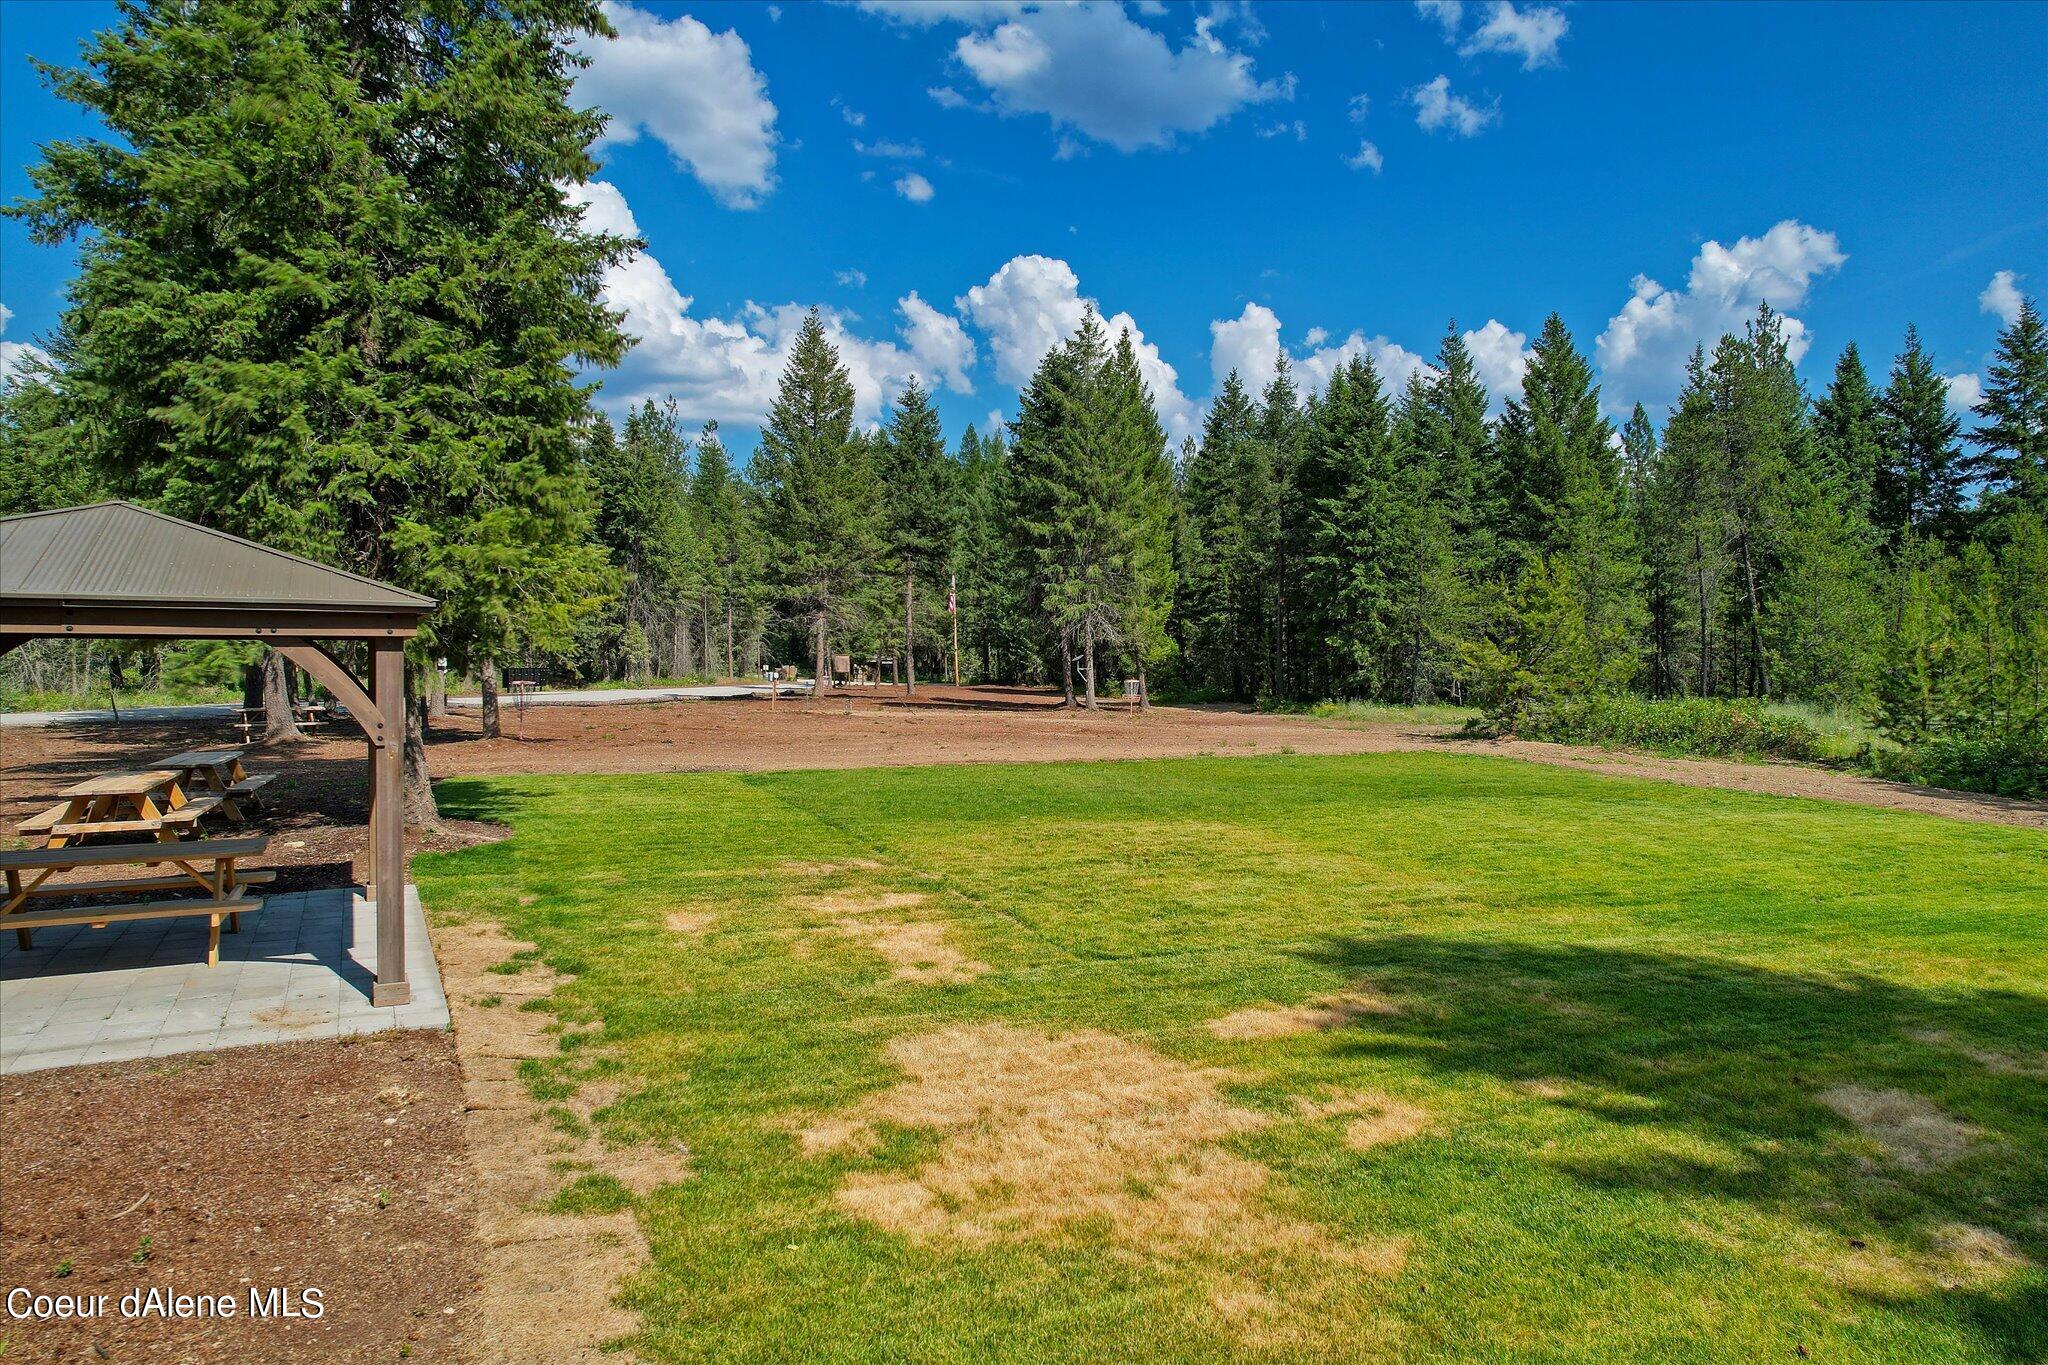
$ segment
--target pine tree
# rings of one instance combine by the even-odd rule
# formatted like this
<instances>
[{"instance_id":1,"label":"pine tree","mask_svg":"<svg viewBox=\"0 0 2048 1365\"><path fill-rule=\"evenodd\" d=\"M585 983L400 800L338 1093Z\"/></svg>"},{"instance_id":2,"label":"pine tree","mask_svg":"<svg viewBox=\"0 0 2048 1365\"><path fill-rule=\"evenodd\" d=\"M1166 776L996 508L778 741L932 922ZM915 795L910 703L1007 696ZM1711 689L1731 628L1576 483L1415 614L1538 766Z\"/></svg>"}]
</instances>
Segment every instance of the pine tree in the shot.
<instances>
[{"instance_id":1,"label":"pine tree","mask_svg":"<svg viewBox=\"0 0 2048 1365\"><path fill-rule=\"evenodd\" d=\"M1851 341L1839 356L1828 391L1815 403L1814 434L1818 465L1825 478L1838 492L1846 509L1867 521L1873 516L1876 484L1885 459L1878 402L1855 344Z\"/></svg>"},{"instance_id":2,"label":"pine tree","mask_svg":"<svg viewBox=\"0 0 2048 1365\"><path fill-rule=\"evenodd\" d=\"M1140 370L1129 331L1121 332L1104 370L1101 397L1107 415L1108 457L1114 469L1107 485L1114 503L1109 519L1114 537L1112 581L1120 585L1116 632L1137 674L1139 706L1150 708L1149 679L1169 654L1171 639L1167 626L1174 599L1173 545L1177 516L1174 475L1165 433Z\"/></svg>"},{"instance_id":3,"label":"pine tree","mask_svg":"<svg viewBox=\"0 0 2048 1365\"><path fill-rule=\"evenodd\" d=\"M1291 577L1302 553L1301 511L1295 489L1305 419L1288 360L1284 352L1262 397L1258 420L1258 433L1270 479L1268 521L1262 532L1269 547L1264 609L1268 624L1268 687L1277 696L1297 696L1291 629L1295 592Z\"/></svg>"},{"instance_id":4,"label":"pine tree","mask_svg":"<svg viewBox=\"0 0 2048 1365\"><path fill-rule=\"evenodd\" d=\"M1680 540L1656 431L1644 406L1637 402L1622 433L1627 499L1633 533L1644 562L1643 590L1645 615L1644 672L1648 690L1654 698L1681 695L1686 684L1679 656L1680 623L1684 610L1685 585L1679 563Z\"/></svg>"},{"instance_id":5,"label":"pine tree","mask_svg":"<svg viewBox=\"0 0 2048 1365\"><path fill-rule=\"evenodd\" d=\"M924 388L913 378L899 397L881 448L881 477L884 502L884 532L890 559L896 564L903 590L904 687L907 695L915 695L916 589L919 578L929 581L949 563L956 530L953 479L955 470L944 445L939 416Z\"/></svg>"},{"instance_id":6,"label":"pine tree","mask_svg":"<svg viewBox=\"0 0 2048 1365\"><path fill-rule=\"evenodd\" d=\"M999 431L982 438L971 425L962 436L957 456L961 472L958 482L961 527L952 574L958 585L957 602L965 649L979 659L978 677L983 680L1021 681L1021 660L1026 644L1026 581L1009 528L1011 468L1010 449Z\"/></svg>"},{"instance_id":7,"label":"pine tree","mask_svg":"<svg viewBox=\"0 0 2048 1365\"><path fill-rule=\"evenodd\" d=\"M1986 489L1982 505L1995 520L2017 511L2028 511L2037 516L2048 516L2048 334L2031 299L2022 299L2018 317L1999 334L1997 355L1987 370L1987 383L1975 413L1985 424L1972 431L1972 438L1986 453Z\"/></svg>"},{"instance_id":8,"label":"pine tree","mask_svg":"<svg viewBox=\"0 0 2048 1365\"><path fill-rule=\"evenodd\" d=\"M1267 583L1265 534L1270 478L1257 428L1259 415L1234 370L1227 375L1205 419L1201 440L1183 473L1187 513L1181 582L1177 600L1190 677L1198 684L1241 700L1256 694L1258 674L1266 651L1262 612Z\"/></svg>"},{"instance_id":9,"label":"pine tree","mask_svg":"<svg viewBox=\"0 0 2048 1365\"><path fill-rule=\"evenodd\" d=\"M1947 408L1947 387L1921 343L1916 327L1908 326L1904 348L1896 361L1887 387L1879 401L1880 430L1885 449L1874 492L1875 523L1894 546L1908 530L1954 543L1963 533L1964 494L1971 472L1958 443L1959 421Z\"/></svg>"},{"instance_id":10,"label":"pine tree","mask_svg":"<svg viewBox=\"0 0 2048 1365\"><path fill-rule=\"evenodd\" d=\"M464 660L525 646L566 647L564 627L604 597L572 431L587 400L571 366L615 363L627 343L597 295L602 272L632 244L583 230L560 185L588 178L602 114L570 105L575 39L608 28L596 3L507 6L480 0L339 7L310 0L221 0L131 9L88 47L83 70L43 69L59 96L96 113L113 137L51 143L32 173L37 195L11 209L46 243L86 234L58 346L65 363L62 432L126 497L437 596L442 604L409 648L416 676L437 653ZM416 819L433 819L423 757L423 704L407 727L407 797Z\"/></svg>"},{"instance_id":11,"label":"pine tree","mask_svg":"<svg viewBox=\"0 0 2048 1365\"><path fill-rule=\"evenodd\" d=\"M815 308L803 322L784 369L755 460L755 479L763 491L769 529L777 548L774 564L778 590L809 627L816 669L813 702L821 706L832 682L830 638L833 627L847 625L859 595L868 585L884 553L881 493L868 447L852 430L854 390Z\"/></svg>"},{"instance_id":12,"label":"pine tree","mask_svg":"<svg viewBox=\"0 0 2048 1365\"><path fill-rule=\"evenodd\" d=\"M1567 582L1579 593L1582 616L1578 631L1595 662L1591 673L1607 688L1622 685L1634 674L1640 608L1640 567L1622 488L1620 463L1589 364L1578 352L1560 317L1552 313L1538 337L1520 398L1508 401L1498 434L1506 493L1504 526L1523 565L1546 559L1560 560L1569 573L1548 575L1548 584Z\"/></svg>"},{"instance_id":13,"label":"pine tree","mask_svg":"<svg viewBox=\"0 0 2048 1365\"><path fill-rule=\"evenodd\" d=\"M598 499L593 531L624 576L620 608L608 645L609 665L643 677L652 664L651 644L640 658L628 662L624 652L629 631L645 642L687 623L698 572L695 559L696 539L690 517L688 460L691 446L674 401L661 404L649 399L630 412L617 442L588 448L585 459ZM677 673L690 672L686 655L674 660Z\"/></svg>"},{"instance_id":14,"label":"pine tree","mask_svg":"<svg viewBox=\"0 0 2048 1365\"><path fill-rule=\"evenodd\" d=\"M746 488L734 471L714 421L707 423L697 442L696 469L690 485L693 517L706 566L707 622L703 636L707 673L712 672L713 657L722 662L725 678L740 676L738 634L758 627L761 579L765 567ZM715 652L709 617L714 612L722 620L721 649Z\"/></svg>"},{"instance_id":15,"label":"pine tree","mask_svg":"<svg viewBox=\"0 0 2048 1365\"><path fill-rule=\"evenodd\" d=\"M1455 321L1450 322L1436 358L1437 377L1427 385L1427 401L1419 416L1421 443L1433 459L1436 496L1442 500L1458 558L1473 579L1491 576L1498 568L1500 551L1495 532L1501 520L1503 477L1491 428L1486 416L1489 397Z\"/></svg>"},{"instance_id":16,"label":"pine tree","mask_svg":"<svg viewBox=\"0 0 2048 1365\"><path fill-rule=\"evenodd\" d=\"M1535 346L1520 397L1507 402L1498 437L1504 490L1504 529L1524 560L1558 551L1569 537L1570 504L1602 479L1612 460L1609 425L1601 413L1590 366L1577 351L1560 317L1553 313L1546 321Z\"/></svg>"},{"instance_id":17,"label":"pine tree","mask_svg":"<svg viewBox=\"0 0 2048 1365\"><path fill-rule=\"evenodd\" d=\"M1385 652L1395 627L1391 574L1397 549L1398 510L1392 435L1392 412L1379 375L1369 356L1357 355L1335 373L1325 391L1311 402L1296 477L1296 494L1300 501L1303 548L1295 576L1300 584L1298 621L1293 633L1303 646L1303 680L1319 695L1373 696L1383 689Z\"/></svg>"}]
</instances>

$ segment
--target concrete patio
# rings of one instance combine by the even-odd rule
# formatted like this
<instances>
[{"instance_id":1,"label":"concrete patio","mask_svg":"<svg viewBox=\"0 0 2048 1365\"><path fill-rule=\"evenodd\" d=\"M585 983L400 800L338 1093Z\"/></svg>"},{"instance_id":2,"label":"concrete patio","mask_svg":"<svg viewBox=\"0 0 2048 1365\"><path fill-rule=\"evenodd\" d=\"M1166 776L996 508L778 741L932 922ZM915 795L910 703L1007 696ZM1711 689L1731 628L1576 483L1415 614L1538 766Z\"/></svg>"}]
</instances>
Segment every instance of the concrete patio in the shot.
<instances>
[{"instance_id":1,"label":"concrete patio","mask_svg":"<svg viewBox=\"0 0 2048 1365\"><path fill-rule=\"evenodd\" d=\"M34 949L23 952L9 933L0 944L0 1074L398 1029L448 1027L449 1013L416 891L405 886L407 963L413 999L401 1007L372 1006L376 934L375 908L350 888L269 896L260 911L243 917L239 934L222 933L219 966L205 965L206 922L202 919L141 921L100 930L82 926L38 930Z\"/></svg>"}]
</instances>

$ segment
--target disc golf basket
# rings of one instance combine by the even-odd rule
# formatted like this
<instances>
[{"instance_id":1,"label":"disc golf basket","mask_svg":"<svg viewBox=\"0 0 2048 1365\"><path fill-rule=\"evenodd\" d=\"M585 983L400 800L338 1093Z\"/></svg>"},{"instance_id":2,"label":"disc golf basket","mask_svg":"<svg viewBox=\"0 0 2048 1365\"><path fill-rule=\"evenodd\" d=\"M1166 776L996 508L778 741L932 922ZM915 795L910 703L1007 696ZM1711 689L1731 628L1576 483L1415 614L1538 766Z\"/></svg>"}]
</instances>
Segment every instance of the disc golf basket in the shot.
<instances>
[{"instance_id":1,"label":"disc golf basket","mask_svg":"<svg viewBox=\"0 0 2048 1365\"><path fill-rule=\"evenodd\" d=\"M519 738L523 739L523 721L531 693L546 685L548 671L544 666L507 667L504 671L504 682L513 695Z\"/></svg>"}]
</instances>

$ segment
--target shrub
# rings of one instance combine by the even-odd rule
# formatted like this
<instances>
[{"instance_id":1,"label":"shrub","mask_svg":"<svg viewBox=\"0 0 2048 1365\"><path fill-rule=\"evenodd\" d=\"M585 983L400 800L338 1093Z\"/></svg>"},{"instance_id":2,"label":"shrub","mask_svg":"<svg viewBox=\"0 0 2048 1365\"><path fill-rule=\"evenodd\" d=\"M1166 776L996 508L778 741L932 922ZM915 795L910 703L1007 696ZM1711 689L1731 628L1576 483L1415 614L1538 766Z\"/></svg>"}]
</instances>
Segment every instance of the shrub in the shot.
<instances>
[{"instance_id":1,"label":"shrub","mask_svg":"<svg viewBox=\"0 0 2048 1365\"><path fill-rule=\"evenodd\" d=\"M1896 780L2026 799L2048 799L2048 735L2037 730L1978 736L1942 735L1899 750L1868 749L1863 756L1864 764L1879 776Z\"/></svg>"},{"instance_id":2,"label":"shrub","mask_svg":"<svg viewBox=\"0 0 2048 1365\"><path fill-rule=\"evenodd\" d=\"M1523 737L1569 743L1625 746L1705 756L1812 759L1822 753L1823 736L1802 718L1769 712L1762 703L1751 700L1685 699L1649 700L1626 695L1597 695L1547 700L1528 707L1515 731Z\"/></svg>"}]
</instances>

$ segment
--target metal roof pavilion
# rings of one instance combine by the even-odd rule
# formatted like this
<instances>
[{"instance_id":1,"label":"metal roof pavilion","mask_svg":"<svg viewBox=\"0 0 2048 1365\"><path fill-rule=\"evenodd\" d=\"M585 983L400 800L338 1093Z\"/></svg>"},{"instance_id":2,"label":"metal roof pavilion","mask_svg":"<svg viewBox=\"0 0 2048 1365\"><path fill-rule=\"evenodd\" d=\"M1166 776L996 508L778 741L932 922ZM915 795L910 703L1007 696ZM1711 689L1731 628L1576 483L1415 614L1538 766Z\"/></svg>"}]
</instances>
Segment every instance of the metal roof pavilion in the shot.
<instances>
[{"instance_id":1,"label":"metal roof pavilion","mask_svg":"<svg viewBox=\"0 0 2048 1365\"><path fill-rule=\"evenodd\" d=\"M377 975L371 998L376 1006L406 1004L402 766L405 725L404 644L438 603L429 598L120 500L0 518L0 655L35 638L257 638L316 678L344 704L370 744L370 893L377 906ZM367 687L320 641L355 640L368 648L370 674Z\"/></svg>"}]
</instances>

